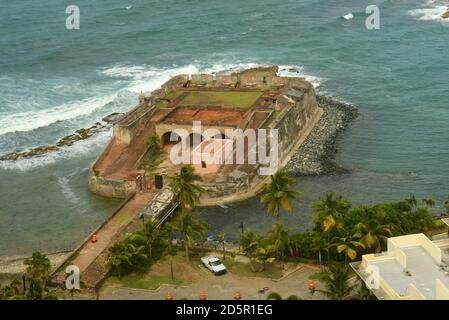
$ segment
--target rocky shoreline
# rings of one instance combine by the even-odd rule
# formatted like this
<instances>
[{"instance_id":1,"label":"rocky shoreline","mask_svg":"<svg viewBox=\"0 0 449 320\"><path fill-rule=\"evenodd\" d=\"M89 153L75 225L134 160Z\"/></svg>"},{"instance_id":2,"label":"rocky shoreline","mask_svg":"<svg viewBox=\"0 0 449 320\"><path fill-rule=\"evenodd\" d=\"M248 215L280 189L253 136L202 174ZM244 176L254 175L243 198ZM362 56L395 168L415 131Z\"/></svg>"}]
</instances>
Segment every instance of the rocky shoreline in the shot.
<instances>
[{"instance_id":1,"label":"rocky shoreline","mask_svg":"<svg viewBox=\"0 0 449 320\"><path fill-rule=\"evenodd\" d=\"M327 96L317 95L317 101L324 110L324 113L309 135L301 146L292 157L284 169L290 173L297 176L308 176L333 175L347 173L348 170L338 165L335 161L335 155L337 151L337 142L339 134L358 116L358 109L349 104L339 101Z\"/></svg>"},{"instance_id":2,"label":"rocky shoreline","mask_svg":"<svg viewBox=\"0 0 449 320\"><path fill-rule=\"evenodd\" d=\"M66 136L62 138L54 145L42 146L33 148L29 150L9 153L4 155L0 155L0 161L10 161L17 160L23 158L29 158L44 155L48 153L60 150L60 148L71 145L77 141L84 140L89 138L96 133L108 130L114 122L123 116L123 113L112 113L102 119L102 122L98 122L88 128L82 128L77 130L72 134Z\"/></svg>"}]
</instances>

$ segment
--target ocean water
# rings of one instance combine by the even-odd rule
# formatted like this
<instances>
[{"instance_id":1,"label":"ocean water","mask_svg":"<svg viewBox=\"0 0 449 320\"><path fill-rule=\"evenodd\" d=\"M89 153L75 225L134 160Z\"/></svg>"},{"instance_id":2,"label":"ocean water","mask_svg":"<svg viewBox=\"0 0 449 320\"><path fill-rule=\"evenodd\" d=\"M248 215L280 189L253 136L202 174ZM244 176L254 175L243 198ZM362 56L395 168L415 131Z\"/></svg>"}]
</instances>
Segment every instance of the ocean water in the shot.
<instances>
[{"instance_id":1,"label":"ocean water","mask_svg":"<svg viewBox=\"0 0 449 320\"><path fill-rule=\"evenodd\" d=\"M318 91L360 106L361 116L340 138L337 160L353 172L344 176L300 178L297 188L304 192L303 203L290 215L283 215L282 220L295 230L307 227L311 215L307 205L330 190L337 191L357 204L400 199L413 194L418 197L433 197L438 203L437 212L449 190L449 107L447 99L449 85L447 55L449 51L449 24L438 17L448 6L447 2L419 0L347 0L223 1L177 0L155 1L141 0L77 1L81 14L81 30L65 29L65 9L72 1L42 0L2 1L0 8L0 154L51 144L78 128L90 126L111 112L124 112L133 107L140 92L151 92L175 74L231 70L251 66L274 64L295 68L315 85ZM37 158L0 163L0 255L21 255L35 250L56 251L72 248L115 209L119 202L89 194L86 183L88 166L101 151L112 132L104 132L60 151ZM227 208L208 208L197 210L216 230L223 229L231 236L237 233L240 222L257 231L266 230L272 220L261 208L256 198ZM380 7L381 29L373 31L365 28L365 7L373 4ZM351 11L355 18L347 21L340 17Z\"/></svg>"}]
</instances>

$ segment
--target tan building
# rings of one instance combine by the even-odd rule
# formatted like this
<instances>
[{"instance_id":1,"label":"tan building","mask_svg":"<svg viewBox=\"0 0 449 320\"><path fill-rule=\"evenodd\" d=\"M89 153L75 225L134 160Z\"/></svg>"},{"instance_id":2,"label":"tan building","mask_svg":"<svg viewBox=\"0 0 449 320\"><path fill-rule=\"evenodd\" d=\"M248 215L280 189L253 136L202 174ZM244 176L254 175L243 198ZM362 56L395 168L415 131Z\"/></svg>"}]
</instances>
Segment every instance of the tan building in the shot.
<instances>
[{"instance_id":1,"label":"tan building","mask_svg":"<svg viewBox=\"0 0 449 320\"><path fill-rule=\"evenodd\" d=\"M356 272L379 299L386 300L449 300L449 266L446 261L447 255L436 243L427 238L423 233L388 238L387 251L377 254L371 254L363 255L361 262L352 263L351 265Z\"/></svg>"},{"instance_id":2,"label":"tan building","mask_svg":"<svg viewBox=\"0 0 449 320\"><path fill-rule=\"evenodd\" d=\"M192 150L192 160L194 168L196 173L200 175L211 174L216 174L221 164L225 163L227 157L232 156L233 147L232 146L233 141L230 139L225 139L207 138L203 141Z\"/></svg>"}]
</instances>

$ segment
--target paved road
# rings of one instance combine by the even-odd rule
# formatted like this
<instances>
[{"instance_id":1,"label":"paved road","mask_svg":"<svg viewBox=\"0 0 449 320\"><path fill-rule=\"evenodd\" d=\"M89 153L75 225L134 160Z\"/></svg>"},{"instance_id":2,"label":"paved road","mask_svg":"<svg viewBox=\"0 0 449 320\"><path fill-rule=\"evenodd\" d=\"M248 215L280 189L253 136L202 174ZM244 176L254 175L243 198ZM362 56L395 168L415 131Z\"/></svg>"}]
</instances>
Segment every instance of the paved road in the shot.
<instances>
[{"instance_id":1,"label":"paved road","mask_svg":"<svg viewBox=\"0 0 449 320\"><path fill-rule=\"evenodd\" d=\"M269 287L272 291L278 293L285 298L290 295L294 294L303 299L325 299L322 295L316 292L312 297L308 289L309 277L317 272L318 268L306 265L302 265L299 269L286 277L278 281L274 281L266 278L250 277L239 277L229 273L221 276L214 276L208 271L202 268L198 268L198 272L204 272L204 276L197 282L184 286L163 285L157 290L153 291L149 290L133 289L121 287L105 287L100 291L99 298L104 299L120 300L131 299L156 300L165 299L165 295L169 290L173 295L175 300L186 298L190 300L198 300L200 291L205 291L208 300L213 300L232 299L236 290L240 290L242 300L253 300L266 299L266 295L257 292L264 287ZM320 284L317 284L318 289Z\"/></svg>"}]
</instances>

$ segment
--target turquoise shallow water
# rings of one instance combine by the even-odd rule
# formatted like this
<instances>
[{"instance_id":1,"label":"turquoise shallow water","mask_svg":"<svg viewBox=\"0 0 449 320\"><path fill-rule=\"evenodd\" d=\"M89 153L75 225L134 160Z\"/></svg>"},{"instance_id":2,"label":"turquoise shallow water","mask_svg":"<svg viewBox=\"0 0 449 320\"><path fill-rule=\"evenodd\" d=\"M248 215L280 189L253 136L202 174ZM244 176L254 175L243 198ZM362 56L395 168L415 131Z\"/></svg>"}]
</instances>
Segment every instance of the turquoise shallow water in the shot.
<instances>
[{"instance_id":1,"label":"turquoise shallow water","mask_svg":"<svg viewBox=\"0 0 449 320\"><path fill-rule=\"evenodd\" d=\"M169 0L160 2L139 0L77 1L81 11L81 31L65 30L65 9L69 1L44 0L40 1L25 0L0 4L0 154L51 143L81 127L89 126L111 112L128 110L133 106L140 91L152 91L174 74L217 71L245 66L272 64L295 67L317 86L317 90L360 106L361 116L341 138L338 162L353 170L351 174L335 177L301 178L297 187L304 192L304 204L283 220L294 229L306 227L309 219L308 204L329 190L337 191L358 204L401 199L411 194L434 197L440 206L449 190L449 131L447 127L449 108L447 104L448 78L449 24L434 18L444 9L441 4L417 0L403 1L345 0L229 1ZM35 249L55 251L72 247L116 207L118 203L91 195L86 188L87 167L101 150L111 133L104 133L60 152L36 159L0 163L0 254L13 255L27 253ZM237 233L240 220L248 227L262 231L272 222L255 199L226 209L217 208L199 209L200 213L217 229L224 229L231 235ZM381 30L371 32L365 28L365 6L377 3L381 11ZM353 11L355 18L349 22L339 17Z\"/></svg>"}]
</instances>

